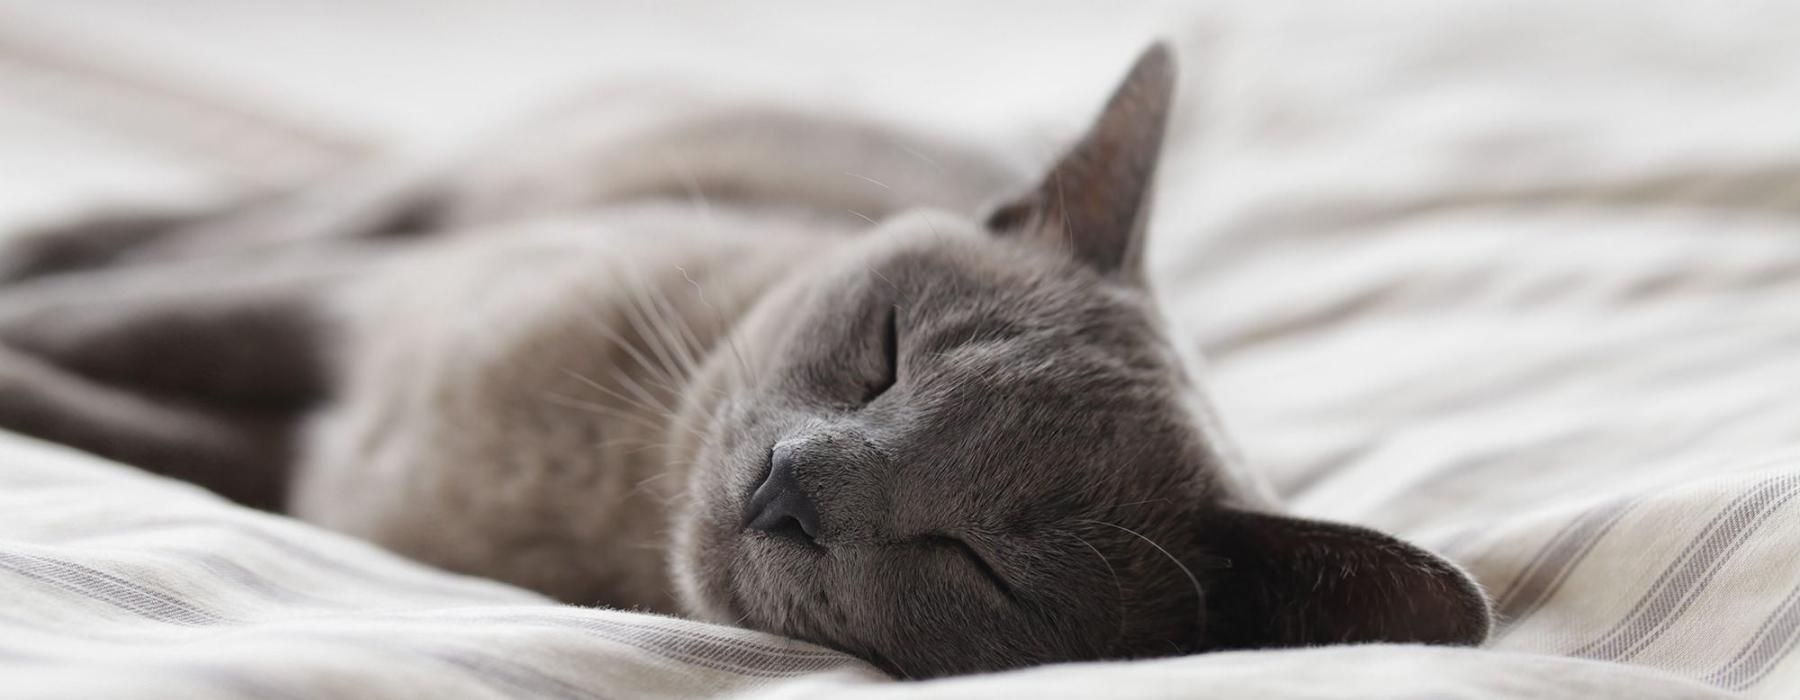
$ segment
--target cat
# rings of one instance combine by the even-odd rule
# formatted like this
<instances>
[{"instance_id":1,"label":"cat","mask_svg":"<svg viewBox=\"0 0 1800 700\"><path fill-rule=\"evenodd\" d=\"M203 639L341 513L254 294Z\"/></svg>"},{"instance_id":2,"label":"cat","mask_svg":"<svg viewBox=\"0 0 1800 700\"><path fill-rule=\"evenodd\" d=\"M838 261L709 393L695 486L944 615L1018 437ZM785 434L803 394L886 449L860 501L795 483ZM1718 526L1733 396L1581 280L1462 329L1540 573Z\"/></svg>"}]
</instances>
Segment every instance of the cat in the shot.
<instances>
[{"instance_id":1,"label":"cat","mask_svg":"<svg viewBox=\"0 0 1800 700\"><path fill-rule=\"evenodd\" d=\"M850 652L901 678L926 678L1048 663L1352 642L1481 643L1491 623L1488 602L1474 581L1449 561L1376 531L1278 514L1268 489L1231 456L1187 351L1170 337L1144 273L1144 239L1175 80L1173 53L1159 43L1140 56L1084 135L1038 178L1024 178L989 155L873 124L786 112L679 107L598 137L567 137L583 110L429 176L349 176L308 191L201 216L114 216L22 238L0 257L0 425L200 483L246 504L275 509L447 569L515 583L565 601L671 613L778 633Z\"/></svg>"}]
</instances>

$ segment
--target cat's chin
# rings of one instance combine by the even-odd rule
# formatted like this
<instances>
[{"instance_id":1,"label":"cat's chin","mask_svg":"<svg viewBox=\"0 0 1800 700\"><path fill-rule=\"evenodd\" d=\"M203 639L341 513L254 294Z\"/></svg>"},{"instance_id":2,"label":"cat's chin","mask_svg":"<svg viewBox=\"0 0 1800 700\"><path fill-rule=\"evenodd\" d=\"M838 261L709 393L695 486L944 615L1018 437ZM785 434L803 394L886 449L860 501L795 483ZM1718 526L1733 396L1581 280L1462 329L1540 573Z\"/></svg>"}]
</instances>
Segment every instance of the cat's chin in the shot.
<instances>
[{"instance_id":1,"label":"cat's chin","mask_svg":"<svg viewBox=\"0 0 1800 700\"><path fill-rule=\"evenodd\" d=\"M822 594L804 592L805 571L821 554L804 546L754 531L746 531L735 522L689 513L680 518L674 532L674 548L670 563L680 605L686 616L706 622L748 628L841 649L836 640L825 638L803 620L814 607L830 604Z\"/></svg>"},{"instance_id":2,"label":"cat's chin","mask_svg":"<svg viewBox=\"0 0 1800 700\"><path fill-rule=\"evenodd\" d=\"M719 624L734 625L742 614L740 606L735 604L730 584L729 555L721 557L718 546L709 537L707 520L698 506L690 501L689 505L678 509L673 520L672 537L668 565L678 604L683 614L692 619Z\"/></svg>"},{"instance_id":3,"label":"cat's chin","mask_svg":"<svg viewBox=\"0 0 1800 700\"><path fill-rule=\"evenodd\" d=\"M764 572L746 571L753 559L763 554L754 550L753 537L705 515L705 504L698 504L677 514L669 564L678 602L684 615L701 621L781 633L767 625L754 607L747 604L738 589L743 586L756 586L764 579Z\"/></svg>"}]
</instances>

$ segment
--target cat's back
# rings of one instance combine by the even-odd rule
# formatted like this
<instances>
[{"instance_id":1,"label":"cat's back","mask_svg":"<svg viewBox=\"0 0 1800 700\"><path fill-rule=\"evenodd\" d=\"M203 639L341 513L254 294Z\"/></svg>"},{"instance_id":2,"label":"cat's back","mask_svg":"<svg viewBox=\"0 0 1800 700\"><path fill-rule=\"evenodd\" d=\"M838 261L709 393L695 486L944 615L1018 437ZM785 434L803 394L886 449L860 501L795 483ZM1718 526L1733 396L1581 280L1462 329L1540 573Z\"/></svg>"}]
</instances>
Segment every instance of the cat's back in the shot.
<instances>
[{"instance_id":1,"label":"cat's back","mask_svg":"<svg viewBox=\"0 0 1800 700\"><path fill-rule=\"evenodd\" d=\"M914 125L900 125L876 116L795 99L781 104L716 90L618 85L541 112L516 124L467 156L467 164L446 180L442 217L451 222L474 223L506 220L524 213L575 209L603 202L681 201L697 208L806 210L815 215L868 223L920 206L970 212L1025 184L1032 164L1014 162L992 149Z\"/></svg>"}]
</instances>

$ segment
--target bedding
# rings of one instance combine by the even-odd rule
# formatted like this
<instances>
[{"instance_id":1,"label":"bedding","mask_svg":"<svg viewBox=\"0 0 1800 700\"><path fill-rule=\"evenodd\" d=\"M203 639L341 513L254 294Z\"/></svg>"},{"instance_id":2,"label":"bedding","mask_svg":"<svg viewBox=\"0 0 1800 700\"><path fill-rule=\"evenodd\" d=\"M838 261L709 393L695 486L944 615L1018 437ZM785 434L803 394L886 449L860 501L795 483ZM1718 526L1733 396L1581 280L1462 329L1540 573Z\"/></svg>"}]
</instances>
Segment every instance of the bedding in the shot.
<instances>
[{"instance_id":1,"label":"bedding","mask_svg":"<svg viewBox=\"0 0 1800 700\"><path fill-rule=\"evenodd\" d=\"M1149 258L1172 315L1207 358L1216 401L1245 458L1268 472L1299 512L1393 530L1460 561L1493 596L1501 626L1481 650L1375 645L1062 666L922 683L899 683L840 653L751 632L632 612L553 606L529 592L436 571L287 519L237 508L197 489L24 438L0 436L0 692L9 697L1002 697L1787 698L1800 689L1800 152L1799 6L1587 2L1143 4L1098 29L1078 2L1032 4L1036 32L998 32L1021 7L844 10L787 3L751 11L676 2L661 16L587 3L529 13L413 2L283 11L193 0L163 7L0 3L0 230L122 199L188 204L293 182L383 150L427 150L545 95L640 70L728 63L746 89L818 95L816 54L856 45L810 28L896 38L830 72L834 99L995 140L1026 159L1044 156L1148 35L1174 38L1186 69ZM369 65L388 81L320 78ZM967 45L980 71L945 62ZM330 45L332 57L293 49Z\"/></svg>"}]
</instances>

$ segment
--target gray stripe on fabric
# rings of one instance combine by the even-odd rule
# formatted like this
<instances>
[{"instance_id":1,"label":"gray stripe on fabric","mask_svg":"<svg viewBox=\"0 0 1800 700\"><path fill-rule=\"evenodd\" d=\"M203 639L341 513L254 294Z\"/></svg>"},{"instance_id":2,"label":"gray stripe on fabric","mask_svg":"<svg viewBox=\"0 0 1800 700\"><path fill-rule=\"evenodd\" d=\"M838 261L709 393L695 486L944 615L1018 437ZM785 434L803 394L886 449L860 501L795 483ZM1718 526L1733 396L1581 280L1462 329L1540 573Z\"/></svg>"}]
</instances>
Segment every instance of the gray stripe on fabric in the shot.
<instances>
[{"instance_id":1,"label":"gray stripe on fabric","mask_svg":"<svg viewBox=\"0 0 1800 700\"><path fill-rule=\"evenodd\" d=\"M831 651L787 648L698 631L595 618L586 613L573 617L555 617L555 612L569 609L546 605L542 616L522 615L491 619L497 623L513 622L572 629L616 643L622 643L674 661L755 677L787 677L855 663L854 657ZM187 627L239 622L173 596L84 565L39 556L0 552L0 566L23 576L90 599L96 600L149 619ZM215 581L276 602L302 601L312 598L270 581L221 557L203 555L179 562L184 569L209 573ZM455 622L436 620L447 625Z\"/></svg>"},{"instance_id":2,"label":"gray stripe on fabric","mask_svg":"<svg viewBox=\"0 0 1800 700\"><path fill-rule=\"evenodd\" d=\"M807 674L861 661L841 652L783 649L722 636L683 630L586 618L511 616L496 621L532 624L575 630L612 642L624 644L667 659L720 671L756 677L776 678Z\"/></svg>"},{"instance_id":3,"label":"gray stripe on fabric","mask_svg":"<svg viewBox=\"0 0 1800 700\"><path fill-rule=\"evenodd\" d=\"M416 614L378 615L375 619L449 624L478 623L501 625L523 625L576 631L685 663L701 663L717 670L757 676L784 676L808 673L850 663L863 663L854 657L842 652L820 649L790 648L698 630L645 622L634 619L605 619L594 615L607 612L544 605L541 613L531 612L424 617Z\"/></svg>"},{"instance_id":4,"label":"gray stripe on fabric","mask_svg":"<svg viewBox=\"0 0 1800 700\"><path fill-rule=\"evenodd\" d=\"M630 620L620 621L593 619L592 612L544 605L542 614L468 615L425 613L374 613L357 617L364 620L406 623L410 631L419 632L428 627L441 627L457 631L483 630L500 632L521 627L570 630L682 664L753 677L782 678L862 663L847 654L826 650L792 649L700 631L667 627ZM172 641L159 635L101 636L54 626L32 625L33 631L49 635L68 635L88 643L154 646ZM148 616L168 623L163 617Z\"/></svg>"},{"instance_id":5,"label":"gray stripe on fabric","mask_svg":"<svg viewBox=\"0 0 1800 700\"><path fill-rule=\"evenodd\" d=\"M1631 499L1617 499L1596 505L1567 523L1531 561L1520 576L1496 601L1496 613L1505 629L1501 634L1508 634L1515 624L1535 613L1554 596L1575 569L1638 502Z\"/></svg>"},{"instance_id":6,"label":"gray stripe on fabric","mask_svg":"<svg viewBox=\"0 0 1800 700\"><path fill-rule=\"evenodd\" d=\"M290 631L281 636L283 642L305 641L338 651L353 650L372 668L391 668L395 660L413 659L443 666L477 683L490 687L509 697L558 698L581 700L606 697L572 684L536 668L500 656L505 650L490 652L455 647L416 638L377 638L342 632ZM245 674L234 668L223 668L211 661L188 665L189 670L204 677L214 677L251 697L292 697L264 692L268 679L260 674Z\"/></svg>"},{"instance_id":7,"label":"gray stripe on fabric","mask_svg":"<svg viewBox=\"0 0 1800 700\"><path fill-rule=\"evenodd\" d=\"M216 664L188 666L182 671L189 676L214 687L225 688L243 697L261 700L312 700L316 695L298 693L275 682L270 678L249 673L240 668L226 667Z\"/></svg>"},{"instance_id":8,"label":"gray stripe on fabric","mask_svg":"<svg viewBox=\"0 0 1800 700\"><path fill-rule=\"evenodd\" d=\"M1598 639L1571 650L1567 655L1600 660L1619 660L1629 657L1657 638L1691 603L1705 588L1723 565L1776 510L1800 490L1800 475L1785 475L1769 479L1733 500L1682 551L1675 561L1664 570L1623 619Z\"/></svg>"},{"instance_id":9,"label":"gray stripe on fabric","mask_svg":"<svg viewBox=\"0 0 1800 700\"><path fill-rule=\"evenodd\" d=\"M1733 657L1700 680L1734 690L1744 690L1759 680L1791 652L1800 638L1800 587L1795 587L1765 620L1748 641Z\"/></svg>"},{"instance_id":10,"label":"gray stripe on fabric","mask_svg":"<svg viewBox=\"0 0 1800 700\"><path fill-rule=\"evenodd\" d=\"M449 615L431 614L427 617L414 612L374 615L376 619L457 623L465 621L505 624L524 624L582 630L602 628L623 634L652 633L679 637L705 643L740 648L752 655L811 660L845 661L854 658L844 653L826 649L800 648L713 633L677 618L668 618L600 609L545 605L541 606L511 606L504 615L478 609L473 614L453 613Z\"/></svg>"},{"instance_id":11,"label":"gray stripe on fabric","mask_svg":"<svg viewBox=\"0 0 1800 700\"><path fill-rule=\"evenodd\" d=\"M239 589L251 592L268 601L294 607L302 606L311 610L343 610L353 607L346 602L324 598L288 587L253 571L221 555L206 553L189 553L176 551L171 553L182 558L184 564L191 564L204 570L221 580L232 583Z\"/></svg>"},{"instance_id":12,"label":"gray stripe on fabric","mask_svg":"<svg viewBox=\"0 0 1800 700\"><path fill-rule=\"evenodd\" d=\"M255 524L222 519L193 516L133 521L93 532L107 534L122 533L136 535L159 529L196 528L214 530L249 539L276 549L316 568L356 579L360 582L374 584L384 589L436 595L468 600L475 591L473 585L441 581L445 576L459 576L436 570L407 571L405 576L399 576L356 565L341 558L322 554L313 548L292 539L269 532ZM522 602L494 600L489 603L502 604ZM407 566L421 566L408 561ZM519 590L523 596L529 593Z\"/></svg>"},{"instance_id":13,"label":"gray stripe on fabric","mask_svg":"<svg viewBox=\"0 0 1800 700\"><path fill-rule=\"evenodd\" d=\"M552 698L567 700L590 700L606 697L562 680L534 668L485 654L440 649L415 652L425 657L453 667L487 684L507 690L515 697Z\"/></svg>"},{"instance_id":14,"label":"gray stripe on fabric","mask_svg":"<svg viewBox=\"0 0 1800 700\"><path fill-rule=\"evenodd\" d=\"M185 626L215 625L233 621L165 593L148 588L83 565L42 557L0 551L0 567L20 575L87 598L105 603L149 619Z\"/></svg>"}]
</instances>

